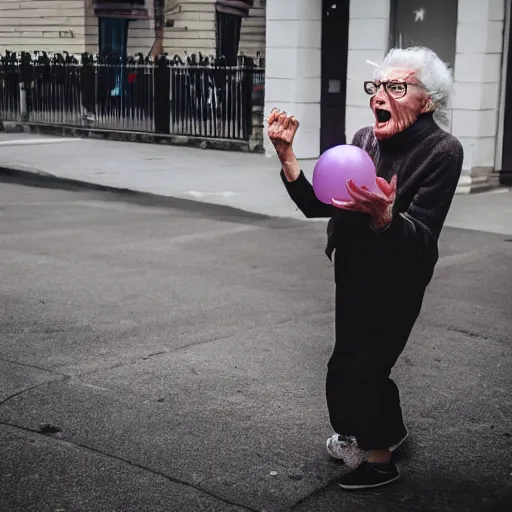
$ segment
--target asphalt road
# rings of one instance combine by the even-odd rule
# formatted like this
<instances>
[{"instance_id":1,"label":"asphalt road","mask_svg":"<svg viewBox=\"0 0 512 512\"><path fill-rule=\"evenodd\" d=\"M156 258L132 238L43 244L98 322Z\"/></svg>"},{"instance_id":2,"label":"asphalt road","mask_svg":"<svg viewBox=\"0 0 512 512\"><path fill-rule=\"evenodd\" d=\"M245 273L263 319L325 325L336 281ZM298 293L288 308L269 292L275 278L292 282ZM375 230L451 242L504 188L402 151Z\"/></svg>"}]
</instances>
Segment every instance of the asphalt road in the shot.
<instances>
[{"instance_id":1,"label":"asphalt road","mask_svg":"<svg viewBox=\"0 0 512 512\"><path fill-rule=\"evenodd\" d=\"M332 348L333 292L332 267L323 253L325 223L269 218L201 204L168 201L157 206L120 194L43 189L2 183L0 187L0 324L0 510L8 512L126 511L147 512L251 511L483 512L512 510L512 347L512 245L510 236L446 228L442 242L442 257L427 295L423 313L394 372L399 385L411 437L398 456L404 479L375 493L344 493L334 483L346 469L328 458L323 447L330 432L324 398L324 372Z\"/></svg>"}]
</instances>

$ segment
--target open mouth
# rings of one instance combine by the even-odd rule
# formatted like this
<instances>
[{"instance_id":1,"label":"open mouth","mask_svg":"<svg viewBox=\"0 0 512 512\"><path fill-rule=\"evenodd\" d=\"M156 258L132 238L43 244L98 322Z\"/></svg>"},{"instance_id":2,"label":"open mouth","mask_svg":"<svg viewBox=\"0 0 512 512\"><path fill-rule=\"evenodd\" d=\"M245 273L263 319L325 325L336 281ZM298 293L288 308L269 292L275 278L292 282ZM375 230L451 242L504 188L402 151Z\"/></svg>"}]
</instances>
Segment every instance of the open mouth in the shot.
<instances>
[{"instance_id":1,"label":"open mouth","mask_svg":"<svg viewBox=\"0 0 512 512\"><path fill-rule=\"evenodd\" d=\"M391 118L391 114L388 110L378 109L375 109L375 114L378 122L380 123L384 123L388 122Z\"/></svg>"}]
</instances>

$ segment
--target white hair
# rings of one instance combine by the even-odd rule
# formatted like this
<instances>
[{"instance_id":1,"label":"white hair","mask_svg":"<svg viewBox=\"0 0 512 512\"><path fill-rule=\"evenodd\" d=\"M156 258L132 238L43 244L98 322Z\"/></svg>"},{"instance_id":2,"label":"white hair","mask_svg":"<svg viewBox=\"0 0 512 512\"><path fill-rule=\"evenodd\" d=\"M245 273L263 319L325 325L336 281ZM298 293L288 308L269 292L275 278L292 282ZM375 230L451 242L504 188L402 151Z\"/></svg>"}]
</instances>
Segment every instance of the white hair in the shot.
<instances>
[{"instance_id":1,"label":"white hair","mask_svg":"<svg viewBox=\"0 0 512 512\"><path fill-rule=\"evenodd\" d=\"M394 67L412 69L416 70L416 76L425 88L435 107L434 115L439 121L444 123L448 121L448 106L451 95L453 92L453 80L452 73L448 66L430 49L422 47L411 47L404 49L395 48L389 51L381 65L377 67L374 73L374 78L378 79L384 69Z\"/></svg>"}]
</instances>

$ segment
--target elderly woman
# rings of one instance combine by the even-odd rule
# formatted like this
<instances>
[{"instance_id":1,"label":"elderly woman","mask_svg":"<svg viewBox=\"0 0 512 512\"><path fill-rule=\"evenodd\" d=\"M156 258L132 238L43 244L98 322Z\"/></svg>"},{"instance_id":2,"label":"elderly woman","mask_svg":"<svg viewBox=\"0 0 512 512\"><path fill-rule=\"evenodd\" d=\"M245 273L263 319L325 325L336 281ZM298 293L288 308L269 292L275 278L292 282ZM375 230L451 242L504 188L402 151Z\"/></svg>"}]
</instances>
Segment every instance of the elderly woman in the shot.
<instances>
[{"instance_id":1,"label":"elderly woman","mask_svg":"<svg viewBox=\"0 0 512 512\"><path fill-rule=\"evenodd\" d=\"M320 202L300 168L293 150L293 141L299 122L275 108L269 116L269 137L274 145L282 165L281 177L291 198L306 217L329 217L326 255L334 260L336 291L336 337L334 349L328 364L326 392L330 421L335 433L327 442L327 451L331 456L344 461L353 469L341 478L339 485L345 489L378 487L399 479L400 473L391 456L393 451L408 435L403 419L398 388L389 375L404 348L420 311L426 287L430 282L438 257L438 239L459 180L463 157L462 147L455 138L440 128L435 120L445 117L452 86L450 70L433 52L425 48L392 49L375 73L374 80L363 83L375 118L375 126L359 129L351 143L367 151L376 165L378 194L349 180L346 185L352 199L346 203L332 198L332 206Z\"/></svg>"}]
</instances>

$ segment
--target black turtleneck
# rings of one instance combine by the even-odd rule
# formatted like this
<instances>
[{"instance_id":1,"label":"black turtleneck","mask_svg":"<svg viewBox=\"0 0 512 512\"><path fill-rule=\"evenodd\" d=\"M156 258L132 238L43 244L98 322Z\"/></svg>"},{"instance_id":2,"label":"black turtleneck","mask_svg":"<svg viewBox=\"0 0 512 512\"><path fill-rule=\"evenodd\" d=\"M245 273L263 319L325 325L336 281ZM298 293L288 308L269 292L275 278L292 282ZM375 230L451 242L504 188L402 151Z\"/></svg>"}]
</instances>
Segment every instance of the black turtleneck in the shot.
<instances>
[{"instance_id":1,"label":"black turtleneck","mask_svg":"<svg viewBox=\"0 0 512 512\"><path fill-rule=\"evenodd\" d=\"M288 183L283 171L281 175L290 196L307 218L329 217L327 255L331 257L333 250L337 248L336 261L341 257L348 273L358 269L367 271L370 266L391 266L398 269L404 265L417 267L416 263L423 262L433 269L438 257L437 242L453 198L461 173L463 157L462 146L456 138L441 129L434 120L432 114L423 114L411 127L388 139L379 141L375 138L372 127L363 128L355 134L352 144L366 150L375 162L377 174L389 181L393 175L397 174L397 194L392 222L385 231L377 232L372 229L367 214L344 211L323 203L317 199L312 186L302 172L297 180Z\"/></svg>"}]
</instances>

